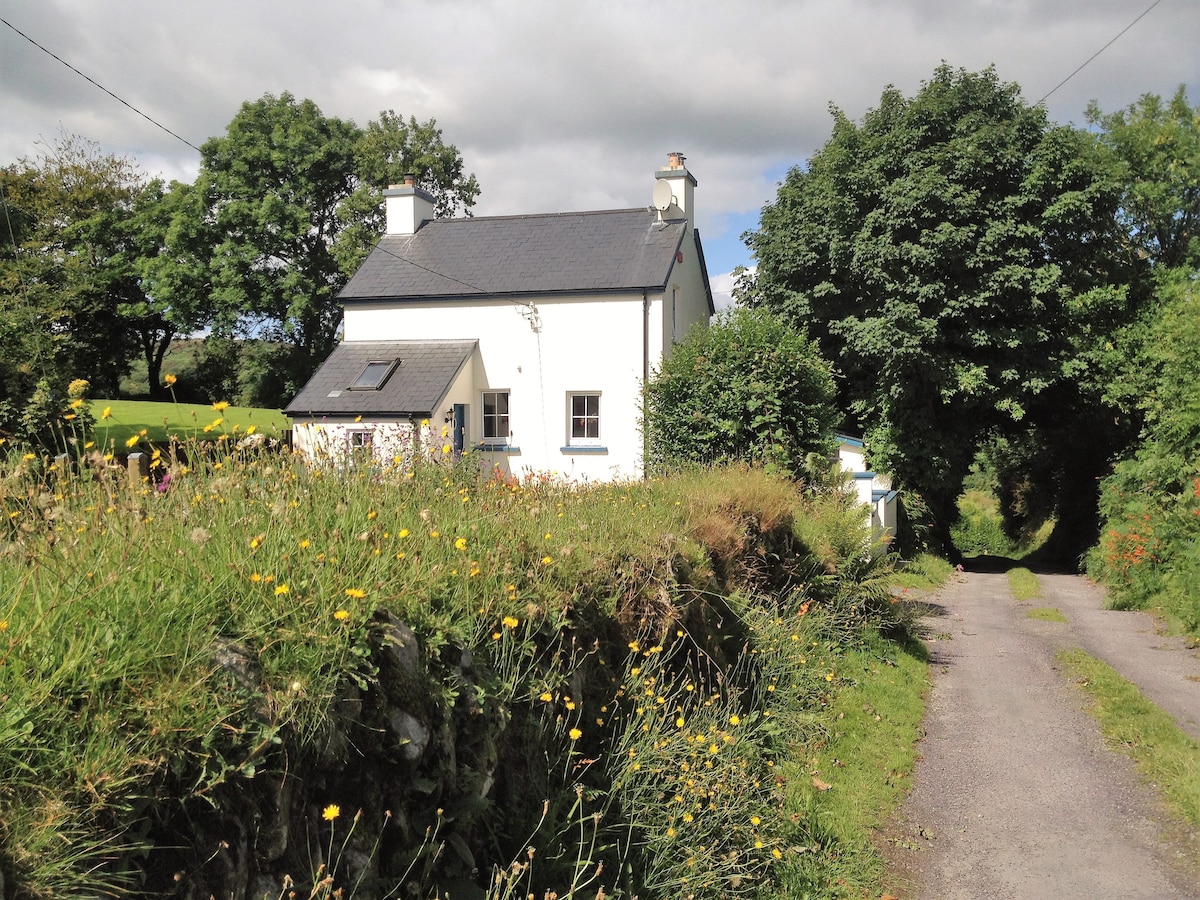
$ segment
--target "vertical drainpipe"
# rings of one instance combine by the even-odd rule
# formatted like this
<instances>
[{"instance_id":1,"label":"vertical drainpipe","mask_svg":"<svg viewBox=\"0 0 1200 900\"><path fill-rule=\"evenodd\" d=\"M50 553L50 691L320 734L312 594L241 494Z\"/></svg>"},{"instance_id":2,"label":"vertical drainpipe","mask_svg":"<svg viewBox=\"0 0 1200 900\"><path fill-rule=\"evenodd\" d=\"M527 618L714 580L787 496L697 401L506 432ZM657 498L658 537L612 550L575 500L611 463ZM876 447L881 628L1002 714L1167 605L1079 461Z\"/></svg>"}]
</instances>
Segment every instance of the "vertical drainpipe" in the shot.
<instances>
[{"instance_id":1,"label":"vertical drainpipe","mask_svg":"<svg viewBox=\"0 0 1200 900\"><path fill-rule=\"evenodd\" d=\"M645 400L645 389L650 376L650 362L649 358L650 338L649 332L650 326L650 307L647 289L643 288L643 413ZM647 423L643 414L643 479L648 479L648 432Z\"/></svg>"}]
</instances>

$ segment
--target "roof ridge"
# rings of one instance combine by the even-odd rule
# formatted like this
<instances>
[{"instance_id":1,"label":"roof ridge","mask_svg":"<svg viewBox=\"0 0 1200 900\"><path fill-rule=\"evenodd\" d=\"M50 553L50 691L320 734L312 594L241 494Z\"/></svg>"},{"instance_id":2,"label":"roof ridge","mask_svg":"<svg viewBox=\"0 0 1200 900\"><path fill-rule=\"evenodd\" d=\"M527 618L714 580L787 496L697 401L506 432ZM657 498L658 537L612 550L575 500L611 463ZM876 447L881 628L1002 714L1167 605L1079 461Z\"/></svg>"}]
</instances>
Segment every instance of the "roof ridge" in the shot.
<instances>
[{"instance_id":1,"label":"roof ridge","mask_svg":"<svg viewBox=\"0 0 1200 900\"><path fill-rule=\"evenodd\" d=\"M567 212L529 213L483 216L470 216L447 218L439 218L426 221L421 228L433 225L446 225L472 222L539 219L544 218L558 218L638 213L650 213L652 209L648 206L619 209L586 210ZM390 235L389 236L409 237L412 235Z\"/></svg>"}]
</instances>

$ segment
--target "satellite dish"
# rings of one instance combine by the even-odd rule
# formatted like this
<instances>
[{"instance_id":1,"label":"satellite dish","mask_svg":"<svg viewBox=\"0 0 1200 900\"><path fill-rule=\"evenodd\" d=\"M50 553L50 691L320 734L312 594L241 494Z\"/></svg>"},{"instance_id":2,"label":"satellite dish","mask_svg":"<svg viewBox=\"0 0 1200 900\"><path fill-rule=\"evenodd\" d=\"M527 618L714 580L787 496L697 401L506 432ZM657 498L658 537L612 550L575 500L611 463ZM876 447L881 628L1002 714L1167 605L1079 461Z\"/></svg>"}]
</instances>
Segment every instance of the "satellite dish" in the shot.
<instances>
[{"instance_id":1,"label":"satellite dish","mask_svg":"<svg viewBox=\"0 0 1200 900\"><path fill-rule=\"evenodd\" d=\"M652 201L655 208L661 212L667 211L674 204L674 197L671 185L665 180L657 180L654 185L652 196Z\"/></svg>"}]
</instances>

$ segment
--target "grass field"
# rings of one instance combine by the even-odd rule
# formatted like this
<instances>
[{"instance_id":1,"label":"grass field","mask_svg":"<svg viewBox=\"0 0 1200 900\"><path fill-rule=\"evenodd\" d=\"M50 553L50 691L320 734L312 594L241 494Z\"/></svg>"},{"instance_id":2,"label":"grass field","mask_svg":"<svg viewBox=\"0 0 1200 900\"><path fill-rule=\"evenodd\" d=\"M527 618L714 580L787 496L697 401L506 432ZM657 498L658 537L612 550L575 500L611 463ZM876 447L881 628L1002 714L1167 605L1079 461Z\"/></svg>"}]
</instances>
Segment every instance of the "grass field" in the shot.
<instances>
[{"instance_id":1,"label":"grass field","mask_svg":"<svg viewBox=\"0 0 1200 900\"><path fill-rule=\"evenodd\" d=\"M142 401L97 399L92 402L92 412L96 420L95 437L100 446L120 446L136 434L150 441L164 441L171 437L187 439L224 434L245 435L250 429L278 439L289 425L289 419L279 410L228 406L219 410L210 405Z\"/></svg>"}]
</instances>

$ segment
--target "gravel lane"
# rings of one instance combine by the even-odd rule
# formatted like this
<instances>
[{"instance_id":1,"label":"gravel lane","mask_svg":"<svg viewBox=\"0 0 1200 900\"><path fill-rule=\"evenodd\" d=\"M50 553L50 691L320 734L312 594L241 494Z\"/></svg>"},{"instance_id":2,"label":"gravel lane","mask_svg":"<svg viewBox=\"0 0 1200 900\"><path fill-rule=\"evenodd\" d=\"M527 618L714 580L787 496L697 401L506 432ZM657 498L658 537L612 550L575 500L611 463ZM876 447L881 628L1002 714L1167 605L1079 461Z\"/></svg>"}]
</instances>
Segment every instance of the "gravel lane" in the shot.
<instances>
[{"instance_id":1,"label":"gravel lane","mask_svg":"<svg viewBox=\"0 0 1200 900\"><path fill-rule=\"evenodd\" d=\"M1131 760L1104 747L1097 725L1082 710L1081 696L1054 664L1055 648L1074 644L1103 659L1131 680L1147 679L1146 693L1194 729L1200 713L1199 688L1200 662L1181 640L1172 644L1155 635L1146 615L1102 611L1102 592L1074 575L1042 577L1043 599L1021 605L1012 599L1005 574L972 573L958 576L935 597L926 635L934 675L913 791L881 842L891 864L890 894L906 898L1200 898L1200 845L1195 836L1168 836L1154 791L1139 781ZM1057 606L1070 621L1056 624L1026 617L1030 606Z\"/></svg>"}]
</instances>

